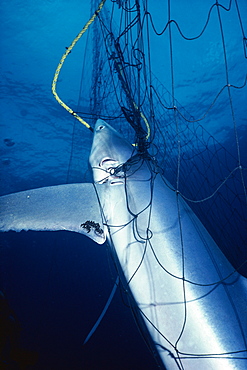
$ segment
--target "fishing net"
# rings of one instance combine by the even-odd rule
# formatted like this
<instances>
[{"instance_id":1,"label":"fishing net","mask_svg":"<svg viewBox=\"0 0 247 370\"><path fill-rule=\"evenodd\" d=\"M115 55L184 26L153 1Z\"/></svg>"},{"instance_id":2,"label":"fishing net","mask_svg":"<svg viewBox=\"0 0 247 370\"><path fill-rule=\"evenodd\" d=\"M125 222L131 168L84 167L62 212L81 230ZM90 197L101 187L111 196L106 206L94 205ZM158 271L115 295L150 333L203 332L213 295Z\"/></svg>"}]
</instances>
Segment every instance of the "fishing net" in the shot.
<instances>
[{"instance_id":1,"label":"fishing net","mask_svg":"<svg viewBox=\"0 0 247 370\"><path fill-rule=\"evenodd\" d=\"M202 5L199 11L196 4L192 4L190 13L186 5L178 11L170 2L158 6L149 2L122 1L118 2L112 1L112 5L104 8L91 28L88 46L92 56L92 63L91 108L91 113L87 115L88 122L93 125L97 118L104 119L120 132L132 143L137 142L141 130L145 132L148 151L158 163L160 171L181 194L204 224L222 250L240 272L246 274L246 249L247 242L246 221L247 214L246 199L246 168L244 112L240 107L246 96L246 75L244 67L246 60L246 38L244 32L241 9L242 3L233 0L226 4L215 3ZM182 106L179 102L180 98L188 104ZM214 84L214 79L221 82L220 86ZM183 70L188 74L183 82ZM160 11L162 16L156 14Z\"/></svg>"}]
</instances>

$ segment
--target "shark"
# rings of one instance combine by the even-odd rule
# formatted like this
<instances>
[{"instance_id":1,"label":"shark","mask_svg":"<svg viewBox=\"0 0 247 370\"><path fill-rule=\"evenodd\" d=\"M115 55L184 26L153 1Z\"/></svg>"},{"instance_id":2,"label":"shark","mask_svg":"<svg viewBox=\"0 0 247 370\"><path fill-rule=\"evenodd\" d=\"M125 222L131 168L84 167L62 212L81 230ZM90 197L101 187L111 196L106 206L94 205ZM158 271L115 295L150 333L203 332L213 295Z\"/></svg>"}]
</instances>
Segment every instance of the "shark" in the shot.
<instances>
[{"instance_id":1,"label":"shark","mask_svg":"<svg viewBox=\"0 0 247 370\"><path fill-rule=\"evenodd\" d=\"M109 243L121 281L129 295L131 304L134 308L140 327L157 359L158 367L170 370L247 369L247 280L234 269L198 218L183 198L181 193L164 178L155 159L145 150L141 152L105 121L100 119L96 122L89 161L93 173L94 183L67 184L34 189L0 197L0 230L6 232L10 230L67 230L83 234L100 244Z\"/></svg>"}]
</instances>

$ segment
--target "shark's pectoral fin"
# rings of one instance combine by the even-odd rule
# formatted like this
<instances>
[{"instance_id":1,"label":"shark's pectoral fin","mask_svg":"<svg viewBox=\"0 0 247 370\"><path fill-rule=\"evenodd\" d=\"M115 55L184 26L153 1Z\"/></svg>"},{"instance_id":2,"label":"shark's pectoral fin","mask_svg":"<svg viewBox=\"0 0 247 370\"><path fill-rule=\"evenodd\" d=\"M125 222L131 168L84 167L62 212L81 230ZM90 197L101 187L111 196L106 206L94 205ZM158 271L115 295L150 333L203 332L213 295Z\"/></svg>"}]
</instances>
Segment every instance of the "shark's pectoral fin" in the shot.
<instances>
[{"instance_id":1,"label":"shark's pectoral fin","mask_svg":"<svg viewBox=\"0 0 247 370\"><path fill-rule=\"evenodd\" d=\"M0 198L0 231L7 231L12 230L16 231L27 230L48 230L52 231L59 230L65 230L72 231L84 234L100 244L104 243L106 238L104 230L98 201L93 184L87 184L69 184L35 189L7 195Z\"/></svg>"}]
</instances>

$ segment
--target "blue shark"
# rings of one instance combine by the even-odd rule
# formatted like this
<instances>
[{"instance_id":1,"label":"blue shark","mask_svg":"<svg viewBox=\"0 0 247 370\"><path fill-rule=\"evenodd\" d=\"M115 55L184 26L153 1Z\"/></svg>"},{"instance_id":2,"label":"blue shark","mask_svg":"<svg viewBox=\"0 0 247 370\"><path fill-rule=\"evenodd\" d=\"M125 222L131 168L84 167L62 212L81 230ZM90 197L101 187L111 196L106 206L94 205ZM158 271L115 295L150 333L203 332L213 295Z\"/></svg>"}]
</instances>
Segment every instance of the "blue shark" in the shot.
<instances>
[{"instance_id":1,"label":"blue shark","mask_svg":"<svg viewBox=\"0 0 247 370\"><path fill-rule=\"evenodd\" d=\"M100 244L108 241L117 264L120 277L134 304L145 332L165 369L214 370L247 369L247 281L231 265L200 221L178 191L162 176L155 161L147 152L141 153L114 129L102 120L98 120L94 129L94 136L89 160L93 173L94 183L67 184L30 190L1 197L0 231L16 230L67 230L83 234Z\"/></svg>"}]
</instances>

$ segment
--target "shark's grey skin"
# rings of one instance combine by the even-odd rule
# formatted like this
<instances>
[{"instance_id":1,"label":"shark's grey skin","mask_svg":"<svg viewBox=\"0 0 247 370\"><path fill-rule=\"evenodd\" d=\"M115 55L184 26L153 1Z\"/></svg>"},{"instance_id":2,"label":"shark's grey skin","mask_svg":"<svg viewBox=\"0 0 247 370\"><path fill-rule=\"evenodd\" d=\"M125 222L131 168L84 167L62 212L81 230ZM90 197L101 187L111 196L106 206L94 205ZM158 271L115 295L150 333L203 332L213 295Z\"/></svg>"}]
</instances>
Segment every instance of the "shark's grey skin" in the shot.
<instances>
[{"instance_id":1,"label":"shark's grey skin","mask_svg":"<svg viewBox=\"0 0 247 370\"><path fill-rule=\"evenodd\" d=\"M64 229L84 233L100 244L107 238L118 260L130 290L135 300L139 314L143 319L164 365L168 369L240 370L247 369L246 345L247 335L247 280L235 271L191 209L182 198L159 173L153 160L148 155L140 156L131 144L104 121L97 120L90 158L95 184L75 184L37 189L2 197L0 205L2 209L0 223L2 231L15 230L59 230Z\"/></svg>"}]
</instances>

